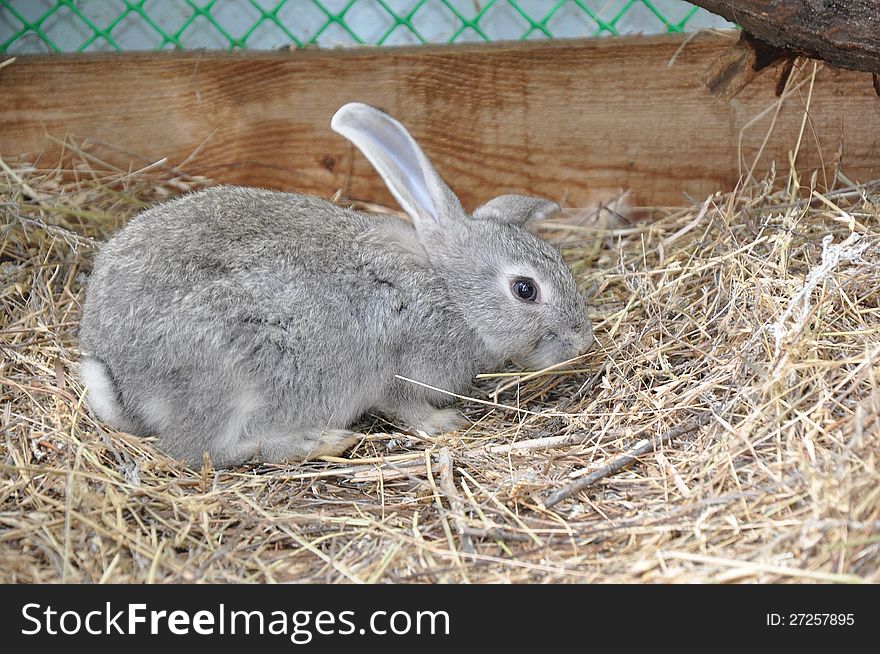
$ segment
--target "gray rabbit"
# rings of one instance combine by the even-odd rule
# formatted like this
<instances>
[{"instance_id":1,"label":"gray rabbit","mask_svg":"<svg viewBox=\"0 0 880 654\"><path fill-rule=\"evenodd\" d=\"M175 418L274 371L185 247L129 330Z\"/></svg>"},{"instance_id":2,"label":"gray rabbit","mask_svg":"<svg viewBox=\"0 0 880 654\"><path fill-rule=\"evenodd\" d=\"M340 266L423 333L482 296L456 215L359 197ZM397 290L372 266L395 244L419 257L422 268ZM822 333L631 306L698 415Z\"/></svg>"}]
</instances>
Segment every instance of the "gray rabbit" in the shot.
<instances>
[{"instance_id":1,"label":"gray rabbit","mask_svg":"<svg viewBox=\"0 0 880 654\"><path fill-rule=\"evenodd\" d=\"M450 406L450 396L398 378L404 377L455 393L465 390L477 372L497 369L509 361L531 368L546 367L585 352L594 341L585 303L558 252L523 227L559 209L553 202L519 195L498 196L469 215L401 123L369 105L351 102L335 113L330 126L360 148L413 222L352 211L311 196L223 185L173 199L142 212L101 248L88 284L80 332L82 354L80 373L91 409L113 427L138 435L156 434L163 450L194 465L208 452L218 468L251 460L276 461L340 454L360 438L348 428L366 411L377 410L412 428L435 434L462 426L462 416Z\"/></svg>"}]
</instances>

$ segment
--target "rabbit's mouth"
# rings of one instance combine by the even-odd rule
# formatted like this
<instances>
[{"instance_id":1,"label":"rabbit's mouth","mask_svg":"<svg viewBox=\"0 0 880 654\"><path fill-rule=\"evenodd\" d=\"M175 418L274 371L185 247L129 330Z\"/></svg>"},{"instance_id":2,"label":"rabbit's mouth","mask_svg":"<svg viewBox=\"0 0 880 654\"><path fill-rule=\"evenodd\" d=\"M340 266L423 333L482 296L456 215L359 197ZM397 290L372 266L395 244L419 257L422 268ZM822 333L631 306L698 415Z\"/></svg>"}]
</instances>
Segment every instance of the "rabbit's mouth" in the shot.
<instances>
[{"instance_id":1,"label":"rabbit's mouth","mask_svg":"<svg viewBox=\"0 0 880 654\"><path fill-rule=\"evenodd\" d=\"M539 370L553 366L574 358L588 349L592 343L592 339L584 339L562 338L554 332L541 337L528 352L511 358L514 364L523 368Z\"/></svg>"}]
</instances>

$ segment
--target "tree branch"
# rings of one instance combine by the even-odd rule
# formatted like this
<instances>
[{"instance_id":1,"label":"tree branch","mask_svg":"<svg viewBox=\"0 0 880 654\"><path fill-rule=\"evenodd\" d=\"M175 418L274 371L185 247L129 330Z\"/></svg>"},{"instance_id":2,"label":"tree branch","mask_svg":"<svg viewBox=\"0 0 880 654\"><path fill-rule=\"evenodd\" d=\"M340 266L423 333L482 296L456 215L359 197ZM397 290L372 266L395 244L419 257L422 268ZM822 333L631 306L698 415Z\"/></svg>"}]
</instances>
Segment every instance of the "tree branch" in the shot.
<instances>
[{"instance_id":1,"label":"tree branch","mask_svg":"<svg viewBox=\"0 0 880 654\"><path fill-rule=\"evenodd\" d=\"M795 54L823 60L832 66L880 74L880 0L849 0L845 2L825 0L691 0L696 4L741 26L747 32L765 43L780 49L792 50Z\"/></svg>"}]
</instances>

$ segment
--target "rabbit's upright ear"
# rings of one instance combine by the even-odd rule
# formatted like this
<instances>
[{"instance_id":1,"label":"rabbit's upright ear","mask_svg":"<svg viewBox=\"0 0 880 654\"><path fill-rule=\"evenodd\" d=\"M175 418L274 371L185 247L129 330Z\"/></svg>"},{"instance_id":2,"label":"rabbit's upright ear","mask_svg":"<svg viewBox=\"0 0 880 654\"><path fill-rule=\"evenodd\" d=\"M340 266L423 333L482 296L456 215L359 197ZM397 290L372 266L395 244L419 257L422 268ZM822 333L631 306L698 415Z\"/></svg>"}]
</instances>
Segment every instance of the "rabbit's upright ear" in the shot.
<instances>
[{"instance_id":1,"label":"rabbit's upright ear","mask_svg":"<svg viewBox=\"0 0 880 654\"><path fill-rule=\"evenodd\" d=\"M522 227L528 223L542 220L548 216L561 211L557 203L537 197L509 194L496 197L476 209L473 213L473 217L478 220L491 220L497 222L511 224Z\"/></svg>"},{"instance_id":2,"label":"rabbit's upright ear","mask_svg":"<svg viewBox=\"0 0 880 654\"><path fill-rule=\"evenodd\" d=\"M419 231L447 224L465 216L459 200L438 174L420 147L403 126L396 120L378 109L364 103L349 103L340 108L330 121L332 129L346 138L358 147L379 173L387 186Z\"/></svg>"}]
</instances>

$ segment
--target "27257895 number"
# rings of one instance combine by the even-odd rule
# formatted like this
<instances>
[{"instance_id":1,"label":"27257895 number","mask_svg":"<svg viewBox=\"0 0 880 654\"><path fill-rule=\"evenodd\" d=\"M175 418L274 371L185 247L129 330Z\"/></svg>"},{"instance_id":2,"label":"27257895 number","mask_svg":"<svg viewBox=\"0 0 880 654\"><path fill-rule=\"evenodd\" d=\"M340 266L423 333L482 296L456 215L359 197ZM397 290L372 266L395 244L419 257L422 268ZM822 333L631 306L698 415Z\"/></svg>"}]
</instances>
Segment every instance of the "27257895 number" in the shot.
<instances>
[{"instance_id":1,"label":"27257895 number","mask_svg":"<svg viewBox=\"0 0 880 654\"><path fill-rule=\"evenodd\" d=\"M854 614L850 613L794 613L786 614L768 613L766 616L766 622L767 626L850 626L854 624Z\"/></svg>"}]
</instances>

